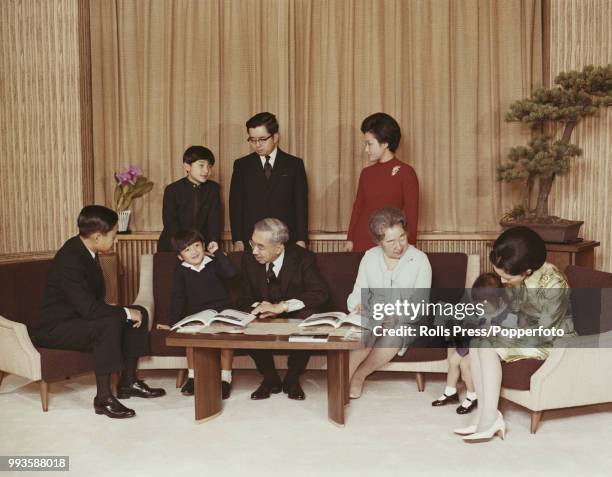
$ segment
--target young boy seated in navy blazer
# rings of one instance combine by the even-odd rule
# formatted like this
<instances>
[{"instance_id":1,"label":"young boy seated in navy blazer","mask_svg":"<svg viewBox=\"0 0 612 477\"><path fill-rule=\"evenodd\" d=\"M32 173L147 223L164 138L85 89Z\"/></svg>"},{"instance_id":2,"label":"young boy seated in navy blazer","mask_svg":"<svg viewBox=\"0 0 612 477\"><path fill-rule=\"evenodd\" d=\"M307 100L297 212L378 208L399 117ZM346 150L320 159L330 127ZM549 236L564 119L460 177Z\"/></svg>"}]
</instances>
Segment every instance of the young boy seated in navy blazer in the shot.
<instances>
[{"instance_id":1,"label":"young boy seated in navy blazer","mask_svg":"<svg viewBox=\"0 0 612 477\"><path fill-rule=\"evenodd\" d=\"M175 270L168 321L171 327L183 317L209 309L220 311L231 306L229 294L222 280L236 276L238 271L228 257L215 245L206 251L203 238L196 230L184 230L172 237L171 242L173 248L181 262ZM221 361L222 396L225 400L230 396L231 390L233 350L221 350ZM188 378L180 392L185 395L193 395L194 385L193 354L188 352Z\"/></svg>"}]
</instances>

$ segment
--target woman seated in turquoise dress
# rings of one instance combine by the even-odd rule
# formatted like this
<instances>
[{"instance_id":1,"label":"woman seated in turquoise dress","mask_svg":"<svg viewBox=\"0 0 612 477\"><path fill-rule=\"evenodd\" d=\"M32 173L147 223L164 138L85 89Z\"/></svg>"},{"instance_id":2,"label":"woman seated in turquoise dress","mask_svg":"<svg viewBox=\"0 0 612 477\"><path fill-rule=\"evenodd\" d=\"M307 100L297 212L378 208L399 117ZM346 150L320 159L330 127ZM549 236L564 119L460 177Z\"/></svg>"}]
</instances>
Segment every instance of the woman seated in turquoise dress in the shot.
<instances>
[{"instance_id":1,"label":"woman seated in turquoise dress","mask_svg":"<svg viewBox=\"0 0 612 477\"><path fill-rule=\"evenodd\" d=\"M515 227L502 233L494 243L490 258L494 270L500 277L507 290L513 311L517 316L519 329L563 330L565 338L574 334L573 323L570 312L568 282L564 274L546 260L546 249L544 241L533 231L525 227ZM472 340L470 351L472 372L479 404L473 425L454 431L463 436L465 441L487 441L497 434L504 438L506 426L502 415L498 410L502 376L501 361L512 362L523 359L547 359L554 338L548 332L541 336L517 339L498 337L487 340Z\"/></svg>"}]
</instances>

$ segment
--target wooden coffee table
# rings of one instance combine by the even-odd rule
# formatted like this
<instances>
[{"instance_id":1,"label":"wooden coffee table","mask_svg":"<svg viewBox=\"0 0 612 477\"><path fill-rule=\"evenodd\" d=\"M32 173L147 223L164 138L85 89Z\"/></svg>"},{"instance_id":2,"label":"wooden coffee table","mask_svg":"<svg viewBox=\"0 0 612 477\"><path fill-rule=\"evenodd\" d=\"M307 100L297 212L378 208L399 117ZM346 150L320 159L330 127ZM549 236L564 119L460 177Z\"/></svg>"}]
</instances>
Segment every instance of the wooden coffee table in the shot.
<instances>
[{"instance_id":1,"label":"wooden coffee table","mask_svg":"<svg viewBox=\"0 0 612 477\"><path fill-rule=\"evenodd\" d=\"M330 337L328 342L321 343L289 342L286 335L210 334L205 333L187 334L172 332L166 338L167 346L193 348L195 377L194 382L195 404L195 417L197 421L209 419L218 415L222 412L220 366L220 349L243 349L296 350L327 351L328 418L340 427L345 425L345 407L349 402L348 351L364 347L360 341L344 341L339 337Z\"/></svg>"}]
</instances>

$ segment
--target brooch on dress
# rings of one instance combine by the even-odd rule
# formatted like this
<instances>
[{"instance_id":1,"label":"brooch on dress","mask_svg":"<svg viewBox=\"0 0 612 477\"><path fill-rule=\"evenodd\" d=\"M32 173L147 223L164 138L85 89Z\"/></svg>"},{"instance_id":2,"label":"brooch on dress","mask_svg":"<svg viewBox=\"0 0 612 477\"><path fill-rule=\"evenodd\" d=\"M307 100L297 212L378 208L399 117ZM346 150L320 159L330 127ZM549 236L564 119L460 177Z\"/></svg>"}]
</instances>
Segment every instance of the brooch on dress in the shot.
<instances>
[{"instance_id":1,"label":"brooch on dress","mask_svg":"<svg viewBox=\"0 0 612 477\"><path fill-rule=\"evenodd\" d=\"M394 176L398 173L401 167L402 166L394 166L392 170L391 175Z\"/></svg>"}]
</instances>

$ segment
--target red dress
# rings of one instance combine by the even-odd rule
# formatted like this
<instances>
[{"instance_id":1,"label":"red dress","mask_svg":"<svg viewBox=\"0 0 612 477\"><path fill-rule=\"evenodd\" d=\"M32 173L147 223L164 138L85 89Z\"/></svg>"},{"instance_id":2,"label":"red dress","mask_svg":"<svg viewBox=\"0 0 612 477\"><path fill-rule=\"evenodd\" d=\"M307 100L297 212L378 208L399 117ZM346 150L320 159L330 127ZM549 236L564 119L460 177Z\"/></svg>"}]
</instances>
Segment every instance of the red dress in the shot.
<instances>
[{"instance_id":1,"label":"red dress","mask_svg":"<svg viewBox=\"0 0 612 477\"><path fill-rule=\"evenodd\" d=\"M375 210L384 207L395 207L403 210L408 221L409 241L413 246L416 242L418 215L419 186L415 171L411 166L397 159L393 159L384 163L377 163L363 169L360 175L357 195L354 202L347 240L353 241L353 251L364 251L376 245L371 239L368 229L368 224L370 217Z\"/></svg>"}]
</instances>

